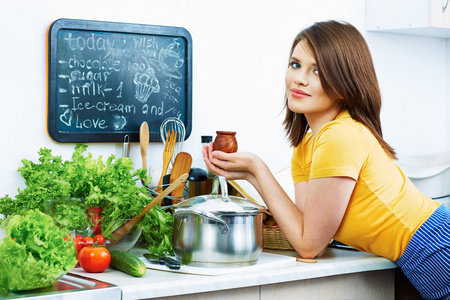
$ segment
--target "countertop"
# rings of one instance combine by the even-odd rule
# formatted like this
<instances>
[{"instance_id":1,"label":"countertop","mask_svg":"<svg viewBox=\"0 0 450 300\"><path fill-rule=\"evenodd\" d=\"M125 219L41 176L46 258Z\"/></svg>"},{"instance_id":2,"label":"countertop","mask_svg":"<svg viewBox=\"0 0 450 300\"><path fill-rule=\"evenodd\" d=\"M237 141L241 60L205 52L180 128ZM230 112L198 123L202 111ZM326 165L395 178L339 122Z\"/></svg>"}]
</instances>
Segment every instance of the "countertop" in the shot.
<instances>
[{"instance_id":1,"label":"countertop","mask_svg":"<svg viewBox=\"0 0 450 300\"><path fill-rule=\"evenodd\" d=\"M357 251L329 248L323 257L317 259L317 263L306 263L293 260L288 261L284 260L279 266L273 264L266 268L262 267L252 269L247 267L241 271L237 270L233 273L220 275L198 275L178 273L167 271L148 269L143 277L137 278L109 268L105 272L94 274L85 272L79 268L74 269L71 273L106 282L120 287L122 291L122 299L130 299L149 298L181 295L247 287L302 280L329 276L397 268L397 264L390 260L374 255ZM277 253L292 257L299 257L294 251L272 251ZM140 256L142 249L134 249L131 251Z\"/></svg>"}]
</instances>

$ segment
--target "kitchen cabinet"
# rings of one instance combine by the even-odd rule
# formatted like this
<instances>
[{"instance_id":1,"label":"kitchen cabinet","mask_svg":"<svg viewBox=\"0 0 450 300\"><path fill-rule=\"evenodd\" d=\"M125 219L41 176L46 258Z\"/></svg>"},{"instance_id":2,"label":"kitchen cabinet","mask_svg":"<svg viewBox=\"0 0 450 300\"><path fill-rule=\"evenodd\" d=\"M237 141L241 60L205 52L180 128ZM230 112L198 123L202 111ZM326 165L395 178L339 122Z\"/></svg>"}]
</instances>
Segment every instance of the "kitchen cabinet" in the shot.
<instances>
[{"instance_id":1,"label":"kitchen cabinet","mask_svg":"<svg viewBox=\"0 0 450 300\"><path fill-rule=\"evenodd\" d=\"M381 270L379 271L373 271L349 274L297 281L274 284L261 287L261 300L282 299L370 299L374 300L379 299L394 299L394 270Z\"/></svg>"},{"instance_id":2,"label":"kitchen cabinet","mask_svg":"<svg viewBox=\"0 0 450 300\"><path fill-rule=\"evenodd\" d=\"M450 9L449 0L398 0L394 1L388 0L366 0L366 30L371 31L392 33L433 37L442 38L450 38Z\"/></svg>"},{"instance_id":3,"label":"kitchen cabinet","mask_svg":"<svg viewBox=\"0 0 450 300\"><path fill-rule=\"evenodd\" d=\"M394 289L394 270L383 270L361 273L349 274L304 280L285 282L259 286L213 292L186 295L170 297L157 298L163 300L206 300L210 299L221 300L226 300L230 299L239 300L262 300L285 299L369 299L374 300L378 299L383 300L395 298Z\"/></svg>"}]
</instances>

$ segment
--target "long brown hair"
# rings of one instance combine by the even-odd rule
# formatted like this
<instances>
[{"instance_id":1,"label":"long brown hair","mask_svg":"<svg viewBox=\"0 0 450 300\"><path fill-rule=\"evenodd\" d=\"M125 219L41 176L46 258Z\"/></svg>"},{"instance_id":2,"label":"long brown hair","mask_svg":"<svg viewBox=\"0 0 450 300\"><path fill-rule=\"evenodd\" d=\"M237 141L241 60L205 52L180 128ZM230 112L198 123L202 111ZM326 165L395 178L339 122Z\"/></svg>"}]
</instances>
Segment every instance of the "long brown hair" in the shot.
<instances>
[{"instance_id":1,"label":"long brown hair","mask_svg":"<svg viewBox=\"0 0 450 300\"><path fill-rule=\"evenodd\" d=\"M319 72L320 81L325 92L330 99L342 102L343 109L348 110L351 117L364 125L372 132L388 155L396 160L395 150L383 140L380 117L381 105L381 95L370 51L364 38L358 30L352 25L344 22L330 21L316 23L300 32L294 40L290 52L290 58L299 41L303 41L315 59ZM285 103L286 115L283 123L288 139L292 146L298 146L309 127L305 115L292 112L288 107L287 98L285 95Z\"/></svg>"}]
</instances>

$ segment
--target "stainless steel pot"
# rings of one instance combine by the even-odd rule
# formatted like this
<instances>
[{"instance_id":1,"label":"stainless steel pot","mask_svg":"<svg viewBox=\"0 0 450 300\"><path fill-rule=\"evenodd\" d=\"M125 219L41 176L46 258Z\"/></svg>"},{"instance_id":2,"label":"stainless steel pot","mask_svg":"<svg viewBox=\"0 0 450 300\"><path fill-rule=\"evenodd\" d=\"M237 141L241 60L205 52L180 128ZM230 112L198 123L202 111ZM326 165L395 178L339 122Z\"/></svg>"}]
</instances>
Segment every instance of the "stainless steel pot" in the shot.
<instances>
[{"instance_id":1,"label":"stainless steel pot","mask_svg":"<svg viewBox=\"0 0 450 300\"><path fill-rule=\"evenodd\" d=\"M177 260L187 265L213 267L224 266L234 267L251 265L256 263L262 250L263 243L262 222L264 208L250 200L233 196L228 196L227 183L224 177L219 176L214 179L213 186L213 191L211 195L201 196L186 200L173 207L173 214L175 218L172 243ZM221 187L221 196L217 193L219 183Z\"/></svg>"}]
</instances>

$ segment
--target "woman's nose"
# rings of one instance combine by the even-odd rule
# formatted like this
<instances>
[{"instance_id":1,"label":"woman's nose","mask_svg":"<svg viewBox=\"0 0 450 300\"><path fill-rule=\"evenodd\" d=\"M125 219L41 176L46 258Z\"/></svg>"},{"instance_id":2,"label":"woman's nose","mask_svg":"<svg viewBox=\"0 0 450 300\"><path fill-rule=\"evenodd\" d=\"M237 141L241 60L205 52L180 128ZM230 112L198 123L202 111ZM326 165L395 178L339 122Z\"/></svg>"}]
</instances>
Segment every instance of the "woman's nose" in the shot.
<instances>
[{"instance_id":1,"label":"woman's nose","mask_svg":"<svg viewBox=\"0 0 450 300\"><path fill-rule=\"evenodd\" d=\"M307 85L307 80L302 71L298 71L298 72L294 78L294 82L296 85L300 85L305 86Z\"/></svg>"}]
</instances>

